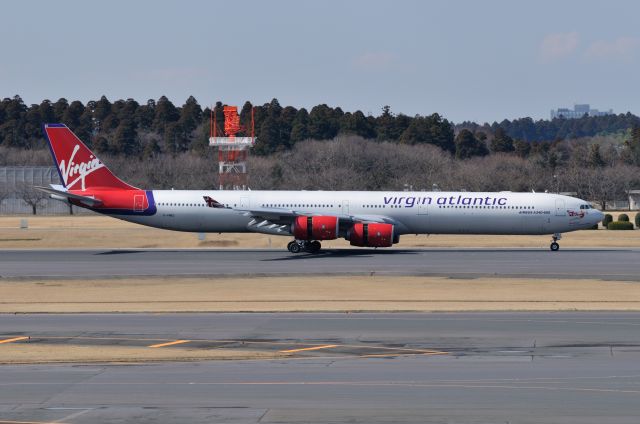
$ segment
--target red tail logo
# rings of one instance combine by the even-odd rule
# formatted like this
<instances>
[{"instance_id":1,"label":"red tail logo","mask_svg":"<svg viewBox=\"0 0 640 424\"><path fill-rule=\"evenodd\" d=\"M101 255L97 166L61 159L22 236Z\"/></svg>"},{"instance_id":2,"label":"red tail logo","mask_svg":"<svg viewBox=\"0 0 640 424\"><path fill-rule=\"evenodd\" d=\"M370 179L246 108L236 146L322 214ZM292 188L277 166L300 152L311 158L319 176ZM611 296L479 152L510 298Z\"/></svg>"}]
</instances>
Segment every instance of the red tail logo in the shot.
<instances>
[{"instance_id":1,"label":"red tail logo","mask_svg":"<svg viewBox=\"0 0 640 424\"><path fill-rule=\"evenodd\" d=\"M128 189L136 189L117 178L82 142L78 139L72 131L62 124L44 124L44 130L59 171L64 186L69 190L80 190L84 191L91 188Z\"/></svg>"},{"instance_id":2,"label":"red tail logo","mask_svg":"<svg viewBox=\"0 0 640 424\"><path fill-rule=\"evenodd\" d=\"M100 162L100 160L92 155L89 155L88 161L77 163L74 160L78 151L80 149L80 145L75 145L67 164L64 159L59 162L59 167L65 186L70 189L74 188L75 184L81 181L82 190L85 190L86 186L86 177L92 173L104 167L104 164Z\"/></svg>"}]
</instances>

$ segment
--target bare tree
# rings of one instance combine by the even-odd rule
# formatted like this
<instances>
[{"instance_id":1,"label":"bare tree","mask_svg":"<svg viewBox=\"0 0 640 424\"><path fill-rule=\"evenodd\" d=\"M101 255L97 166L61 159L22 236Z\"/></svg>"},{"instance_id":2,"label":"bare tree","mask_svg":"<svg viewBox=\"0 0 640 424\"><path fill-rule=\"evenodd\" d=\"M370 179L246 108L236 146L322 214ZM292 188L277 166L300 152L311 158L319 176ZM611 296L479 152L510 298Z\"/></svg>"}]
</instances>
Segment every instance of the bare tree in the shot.
<instances>
[{"instance_id":1,"label":"bare tree","mask_svg":"<svg viewBox=\"0 0 640 424\"><path fill-rule=\"evenodd\" d=\"M569 166L563 173L559 175L560 183L562 186L576 192L578 197L594 201L600 204L602 210L606 210L608 202L624 196L624 191L622 187L619 183L620 179L617 174L616 168L609 167L601 168L588 168L580 166Z\"/></svg>"},{"instance_id":2,"label":"bare tree","mask_svg":"<svg viewBox=\"0 0 640 424\"><path fill-rule=\"evenodd\" d=\"M6 147L0 147L0 166L13 166L17 165L22 166L51 166L51 152L46 148L46 144L43 142L41 146L43 148L35 149L12 148Z\"/></svg>"},{"instance_id":3,"label":"bare tree","mask_svg":"<svg viewBox=\"0 0 640 424\"><path fill-rule=\"evenodd\" d=\"M250 159L251 187L256 188L323 190L401 190L406 186L411 186L415 189L430 189L434 183L447 186L453 158L433 145L413 146L366 140L356 136L340 136L333 140L325 141L307 141L296 144L293 150L266 158L254 157Z\"/></svg>"},{"instance_id":4,"label":"bare tree","mask_svg":"<svg viewBox=\"0 0 640 424\"><path fill-rule=\"evenodd\" d=\"M629 199L629 194L631 190L636 190L640 189L640 169L637 167L624 164L621 164L617 166L616 165L615 169L617 179L619 187L619 191L623 193L627 200ZM628 205L631 207L631 204Z\"/></svg>"},{"instance_id":5,"label":"bare tree","mask_svg":"<svg viewBox=\"0 0 640 424\"><path fill-rule=\"evenodd\" d=\"M12 192L9 187L6 183L0 183L0 207L5 199L9 197L12 193Z\"/></svg>"},{"instance_id":6,"label":"bare tree","mask_svg":"<svg viewBox=\"0 0 640 424\"><path fill-rule=\"evenodd\" d=\"M606 210L607 202L617 200L625 197L624 185L622 183L622 179L618 172L618 169L611 167L597 168L592 174L591 181L590 179L592 194L591 199L595 199L601 205L603 210Z\"/></svg>"},{"instance_id":7,"label":"bare tree","mask_svg":"<svg viewBox=\"0 0 640 424\"><path fill-rule=\"evenodd\" d=\"M442 190L493 191L561 191L576 192L579 197L599 202L606 208L608 202L626 197L629 191L640 188L640 168L623 164L616 149L617 144L596 138L564 141L524 158L509 154L498 154L461 160L433 145L412 145L366 140L358 136L341 135L332 140L317 141L309 140L297 143L291 149L268 156L249 156L250 185L252 189L329 190L401 190L410 186L415 190L431 190L436 186ZM163 153L157 149L149 149L142 157L116 156L105 153L99 156L114 173L130 184L144 188L175 189L194 189L217 188L218 168L214 150L173 154ZM0 147L0 165L13 163L50 164L49 152L45 150L22 151ZM18 196L36 212L47 196L27 187L21 187ZM589 144L600 143L604 162L603 167L593 167L589 160ZM4 197L0 186L0 203Z\"/></svg>"},{"instance_id":8,"label":"bare tree","mask_svg":"<svg viewBox=\"0 0 640 424\"><path fill-rule=\"evenodd\" d=\"M30 185L25 183L22 183L17 186L17 193L20 198L28 205L32 208L33 215L37 215L37 207L43 206L48 197L48 194L35 189Z\"/></svg>"}]
</instances>

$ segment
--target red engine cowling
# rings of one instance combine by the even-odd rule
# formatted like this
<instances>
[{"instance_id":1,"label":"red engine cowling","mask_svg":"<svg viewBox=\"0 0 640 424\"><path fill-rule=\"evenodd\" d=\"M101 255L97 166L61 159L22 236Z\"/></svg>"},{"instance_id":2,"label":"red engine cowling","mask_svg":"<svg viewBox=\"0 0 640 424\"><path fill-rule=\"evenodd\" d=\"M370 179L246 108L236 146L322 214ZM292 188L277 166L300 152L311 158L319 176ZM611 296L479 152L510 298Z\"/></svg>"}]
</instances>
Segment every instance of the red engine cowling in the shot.
<instances>
[{"instance_id":1,"label":"red engine cowling","mask_svg":"<svg viewBox=\"0 0 640 424\"><path fill-rule=\"evenodd\" d=\"M370 247L391 247L394 241L394 227L392 224L380 223L357 223L352 227L348 233L348 239L353 246Z\"/></svg>"},{"instance_id":2,"label":"red engine cowling","mask_svg":"<svg viewBox=\"0 0 640 424\"><path fill-rule=\"evenodd\" d=\"M309 217L301 216L296 218L292 226L292 232L295 238L299 240L327 240L336 239L338 236L338 217L332 216L317 216Z\"/></svg>"}]
</instances>

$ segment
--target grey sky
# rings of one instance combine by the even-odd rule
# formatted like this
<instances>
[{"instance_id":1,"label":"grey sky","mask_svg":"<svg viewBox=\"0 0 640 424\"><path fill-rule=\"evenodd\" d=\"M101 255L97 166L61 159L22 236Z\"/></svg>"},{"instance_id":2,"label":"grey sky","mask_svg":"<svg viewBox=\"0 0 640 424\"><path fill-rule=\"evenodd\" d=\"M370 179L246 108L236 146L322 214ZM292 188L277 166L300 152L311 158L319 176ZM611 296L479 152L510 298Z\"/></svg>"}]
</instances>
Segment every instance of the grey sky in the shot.
<instances>
[{"instance_id":1,"label":"grey sky","mask_svg":"<svg viewBox=\"0 0 640 424\"><path fill-rule=\"evenodd\" d=\"M637 79L640 68L640 1L377 1L171 1L24 1L3 2L0 24L0 97L21 95L27 104L62 97L85 102L105 94L110 100L132 97L140 102L166 95L179 106L191 94L204 106L218 100L240 106L246 99L261 105L276 96L281 104L307 108L320 103L377 115L385 103L395 112L411 115L438 112L456 123L465 120L490 121L527 116L547 119L550 108L584 102L601 109L613 108L617 112L640 112Z\"/></svg>"}]
</instances>

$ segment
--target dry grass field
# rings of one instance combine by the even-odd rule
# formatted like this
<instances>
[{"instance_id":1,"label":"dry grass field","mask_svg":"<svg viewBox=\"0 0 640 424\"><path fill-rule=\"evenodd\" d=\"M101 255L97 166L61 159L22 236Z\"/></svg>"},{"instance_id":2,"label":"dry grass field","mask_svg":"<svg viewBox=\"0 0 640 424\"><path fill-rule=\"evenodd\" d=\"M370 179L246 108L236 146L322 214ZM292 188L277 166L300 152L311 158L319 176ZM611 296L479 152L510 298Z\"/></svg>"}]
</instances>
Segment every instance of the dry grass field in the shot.
<instances>
[{"instance_id":1,"label":"dry grass field","mask_svg":"<svg viewBox=\"0 0 640 424\"><path fill-rule=\"evenodd\" d=\"M3 345L0 349L0 364L66 363L102 363L106 362L135 363L150 361L156 362L163 361L231 360L256 359L269 359L287 356L276 352L248 350L214 349L150 349L146 347L107 345L88 346L74 345L58 345L47 343L13 343Z\"/></svg>"},{"instance_id":2,"label":"dry grass field","mask_svg":"<svg viewBox=\"0 0 640 424\"><path fill-rule=\"evenodd\" d=\"M35 216L0 216L0 249L7 248L273 248L284 249L291 238L250 233L246 234L206 234L205 239L200 241L197 234L155 229L102 216L57 216L53 217ZM404 235L396 248L427 247L534 247L547 248L550 240L548 236L480 236L458 235ZM640 247L640 231L584 230L565 234L561 242L562 248L577 247ZM348 247L349 243L341 239L322 242L325 248ZM28 229L20 229L22 219L27 219Z\"/></svg>"},{"instance_id":3,"label":"dry grass field","mask_svg":"<svg viewBox=\"0 0 640 424\"><path fill-rule=\"evenodd\" d=\"M640 309L640 286L635 282L559 279L501 278L456 279L442 277L395 277L363 276L309 277L302 279L295 277L228 278L154 278L83 280L0 280L0 313L111 313L134 312L168 313L175 312L283 312L318 311L339 312L381 311L488 311L611 310L624 311Z\"/></svg>"}]
</instances>

